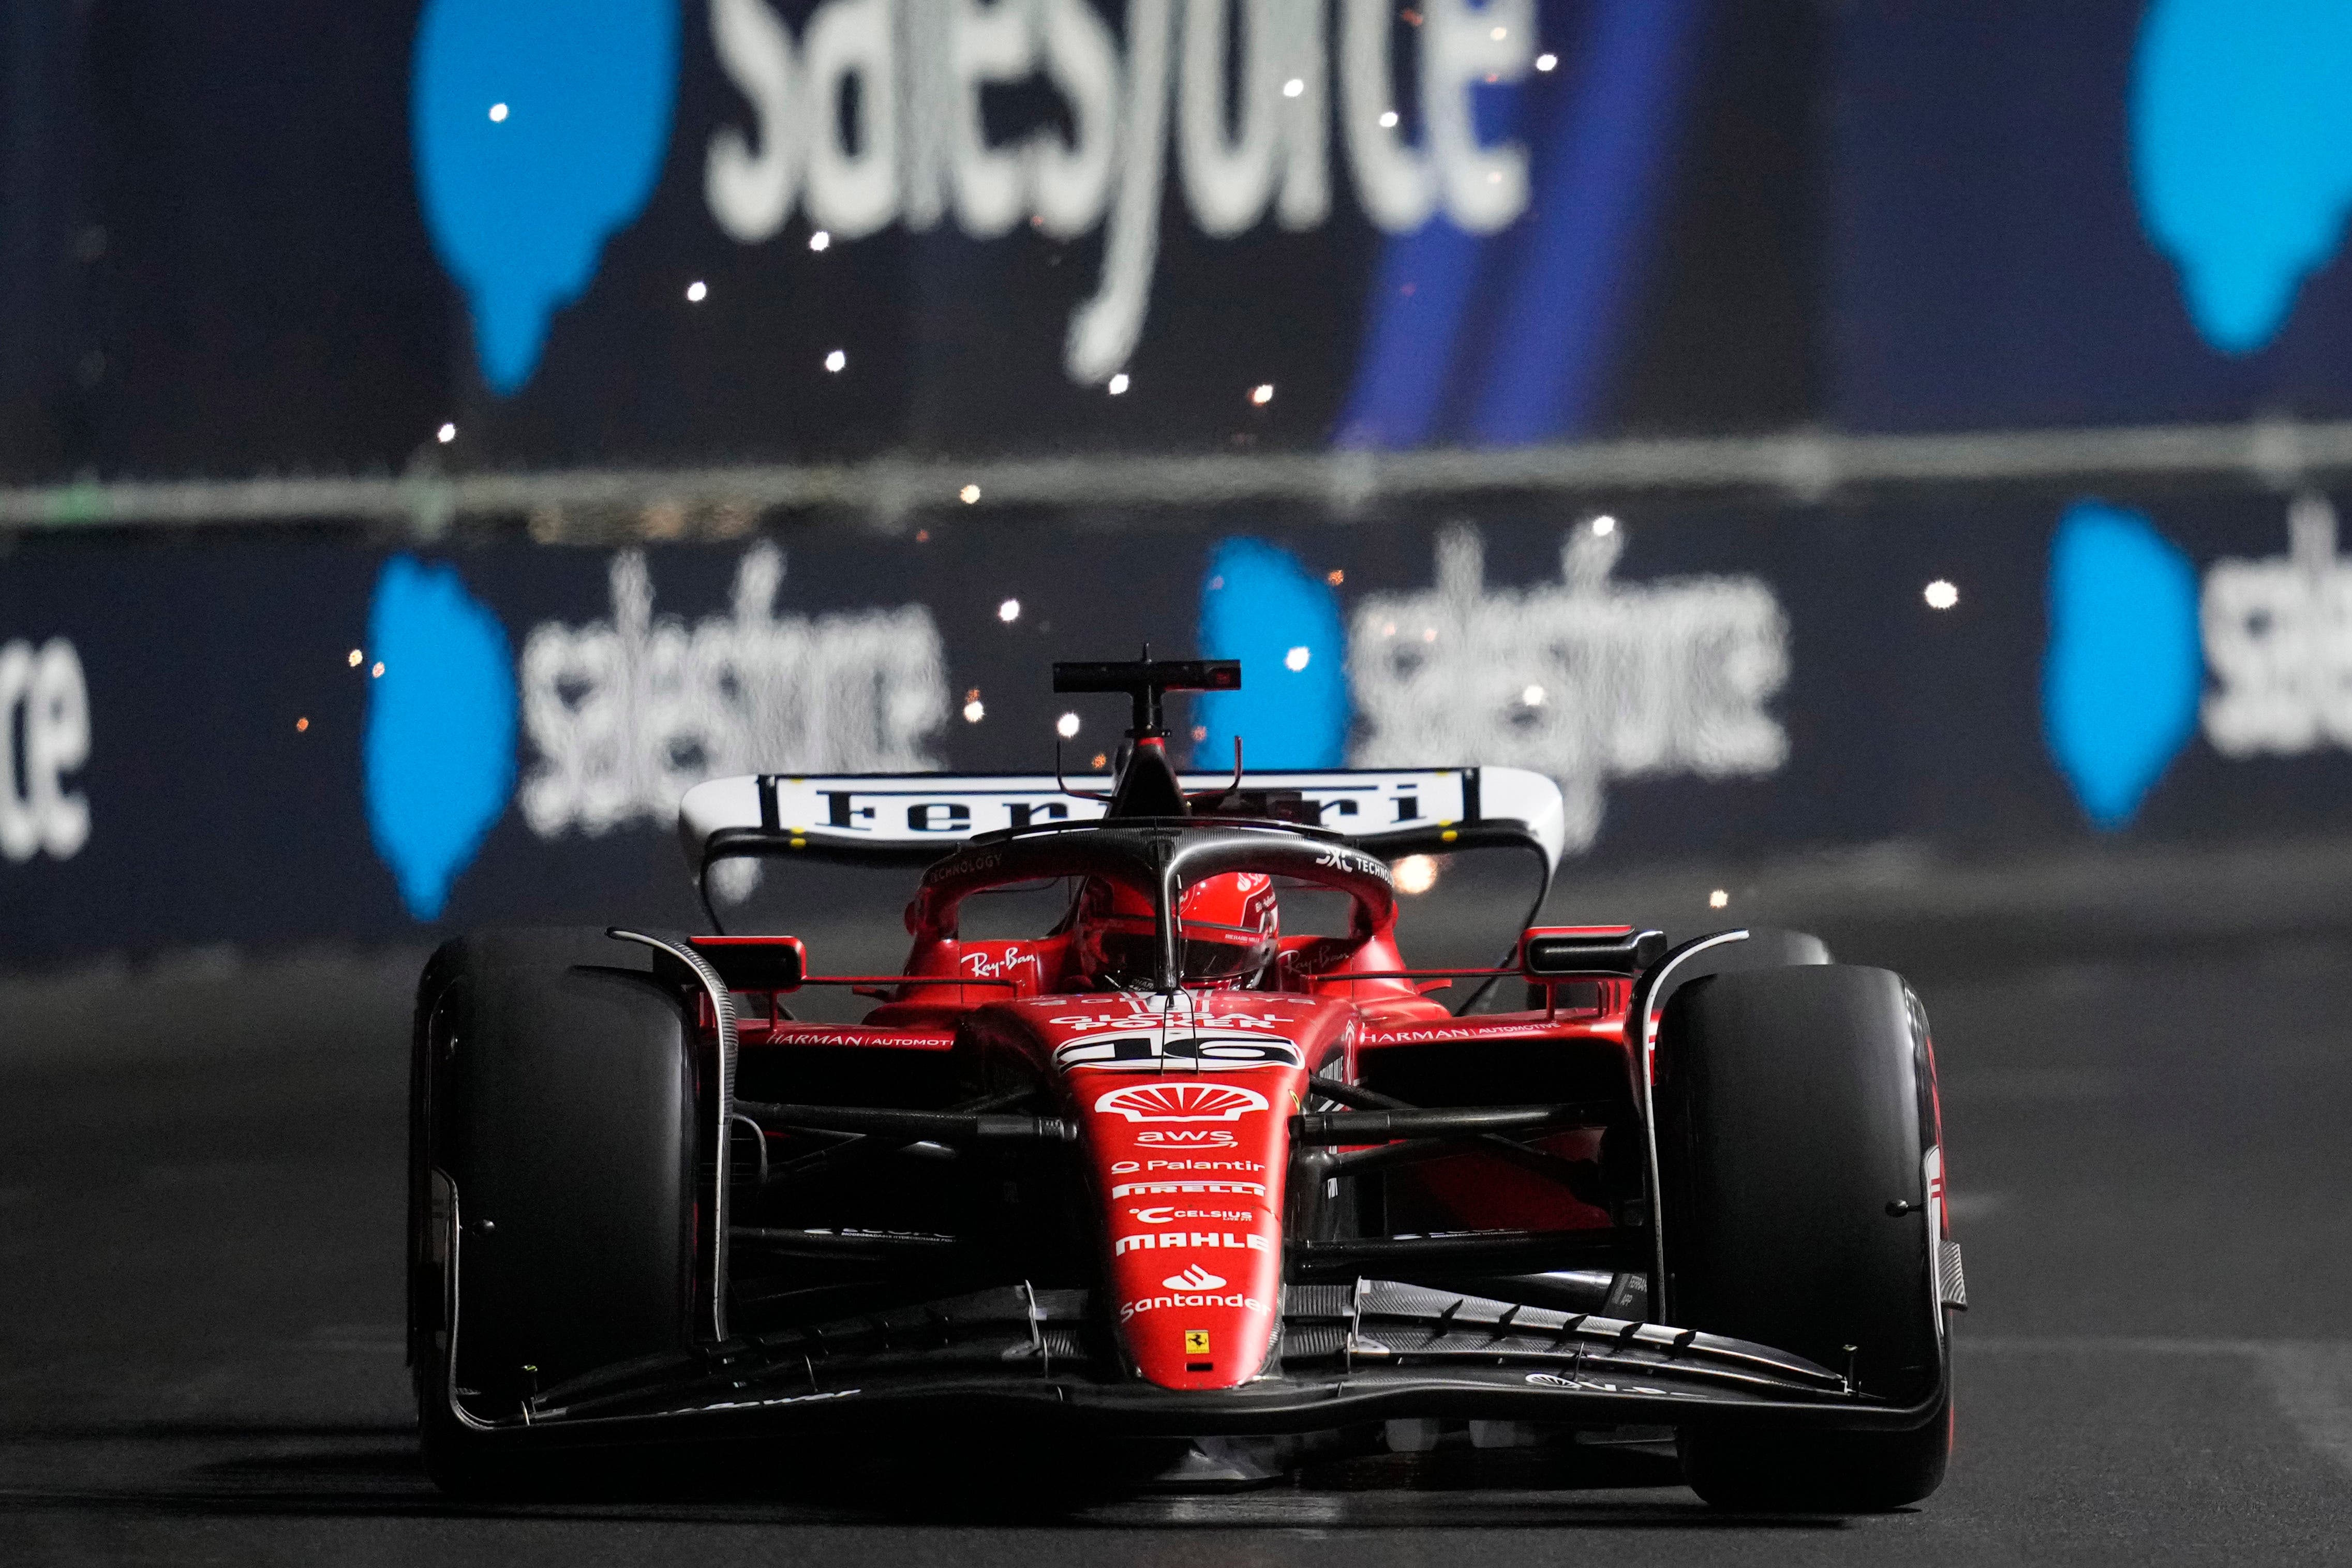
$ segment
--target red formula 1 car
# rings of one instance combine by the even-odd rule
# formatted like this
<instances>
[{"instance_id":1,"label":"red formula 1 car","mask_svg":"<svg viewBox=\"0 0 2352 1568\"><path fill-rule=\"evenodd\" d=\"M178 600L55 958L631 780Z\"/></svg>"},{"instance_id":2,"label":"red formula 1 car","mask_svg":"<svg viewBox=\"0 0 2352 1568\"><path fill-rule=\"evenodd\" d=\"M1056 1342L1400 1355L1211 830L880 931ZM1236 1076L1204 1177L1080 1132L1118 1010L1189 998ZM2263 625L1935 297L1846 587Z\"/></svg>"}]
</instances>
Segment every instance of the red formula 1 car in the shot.
<instances>
[{"instance_id":1,"label":"red formula 1 car","mask_svg":"<svg viewBox=\"0 0 2352 1568\"><path fill-rule=\"evenodd\" d=\"M1228 1475L1276 1469L1305 1444L1421 1448L1465 1426L1477 1446L1546 1444L1600 1428L1672 1429L1690 1483L1718 1505L1864 1509L1924 1498L1944 1473L1950 1407L1947 1309L1965 1305L1958 1252L1945 1227L1932 1051L1919 1004L1891 972L1832 965L1814 938L1731 929L1682 943L1623 925L1533 926L1466 868L1482 851L1536 866L1534 916L1559 852L1561 797L1546 779L1499 768L1181 778L1166 758L1162 692L1237 686L1234 664L1059 664L1056 690L1129 693L1135 723L1108 790L1091 794L1055 778L769 777L713 780L685 797L680 826L709 908L809 872L795 915L729 935L540 931L470 936L443 946L423 976L414 1042L410 1339L428 1465L446 1487L488 1491L562 1446L873 1428L1063 1429L1087 1438L1198 1439ZM861 932L844 868L922 866L905 919L912 951L892 975L814 974L808 951ZM1398 941L1440 873L1508 923L1509 960L1415 969Z\"/></svg>"}]
</instances>

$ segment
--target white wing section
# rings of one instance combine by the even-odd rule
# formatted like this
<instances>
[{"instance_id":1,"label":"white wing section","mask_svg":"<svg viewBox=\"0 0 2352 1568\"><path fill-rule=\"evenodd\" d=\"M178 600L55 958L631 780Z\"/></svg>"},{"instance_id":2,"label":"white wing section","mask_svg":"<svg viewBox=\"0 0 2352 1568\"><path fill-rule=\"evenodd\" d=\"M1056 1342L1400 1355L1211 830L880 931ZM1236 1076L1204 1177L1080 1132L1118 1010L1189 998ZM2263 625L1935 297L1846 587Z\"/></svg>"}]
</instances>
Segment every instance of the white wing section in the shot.
<instances>
[{"instance_id":1,"label":"white wing section","mask_svg":"<svg viewBox=\"0 0 2352 1568\"><path fill-rule=\"evenodd\" d=\"M679 831L687 856L698 867L713 835L731 830L760 830L812 846L853 852L859 847L893 854L936 845L940 853L981 832L1101 818L1106 803L1065 791L1052 776L894 775L810 777L760 775L713 779L689 789L680 805ZM1517 823L1538 841L1555 867L1562 851L1563 805L1559 789L1547 777L1517 768L1490 768L1444 769L1246 773L1244 789L1296 791L1317 808L1322 825L1378 848L1383 840L1450 841L1449 834L1471 824ZM1188 790L1207 791L1231 783L1231 774L1186 774L1181 780ZM1104 775L1069 779L1072 789L1107 796L1114 781Z\"/></svg>"}]
</instances>

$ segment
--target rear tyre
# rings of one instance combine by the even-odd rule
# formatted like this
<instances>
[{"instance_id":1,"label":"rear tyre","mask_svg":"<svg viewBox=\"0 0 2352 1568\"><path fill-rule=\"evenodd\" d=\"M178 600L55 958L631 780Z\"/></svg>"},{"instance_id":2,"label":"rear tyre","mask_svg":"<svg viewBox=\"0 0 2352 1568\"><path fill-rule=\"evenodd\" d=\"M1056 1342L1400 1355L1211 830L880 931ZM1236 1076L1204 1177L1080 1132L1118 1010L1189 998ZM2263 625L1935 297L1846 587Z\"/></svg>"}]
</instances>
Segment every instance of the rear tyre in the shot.
<instances>
[{"instance_id":1,"label":"rear tyre","mask_svg":"<svg viewBox=\"0 0 2352 1568\"><path fill-rule=\"evenodd\" d=\"M508 1429L531 1395L604 1364L688 1347L695 1301L698 1122L692 1030L677 992L646 972L641 953L592 931L524 931L461 937L434 955L420 988L413 1066L410 1286L412 1353L426 1469L444 1490L478 1495L543 1490L547 1477L525 1432Z\"/></svg>"},{"instance_id":2,"label":"rear tyre","mask_svg":"<svg viewBox=\"0 0 2352 1568\"><path fill-rule=\"evenodd\" d=\"M1793 1352L1852 1378L1864 1394L1910 1406L1944 1392L1928 1420L1909 1431L1829 1433L1804 1428L1690 1427L1680 1437L1686 1479L1707 1502L1723 1508L1861 1511L1895 1508L1928 1496L1942 1480L1949 1448L1948 1363L1927 1231L1926 1156L1935 1139L1931 1059L1899 977L1881 969L1814 965L1705 977L1676 991L1662 1021L1656 1063L1668 1322Z\"/></svg>"}]
</instances>

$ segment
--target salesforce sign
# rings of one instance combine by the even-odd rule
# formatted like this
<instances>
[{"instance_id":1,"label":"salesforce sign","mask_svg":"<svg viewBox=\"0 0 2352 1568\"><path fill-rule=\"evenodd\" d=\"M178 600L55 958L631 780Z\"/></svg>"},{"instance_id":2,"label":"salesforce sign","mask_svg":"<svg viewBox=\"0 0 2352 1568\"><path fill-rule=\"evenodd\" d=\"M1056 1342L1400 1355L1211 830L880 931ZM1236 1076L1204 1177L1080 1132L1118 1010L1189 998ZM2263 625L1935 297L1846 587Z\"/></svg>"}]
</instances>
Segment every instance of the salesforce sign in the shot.
<instances>
[{"instance_id":1,"label":"salesforce sign","mask_svg":"<svg viewBox=\"0 0 2352 1568\"><path fill-rule=\"evenodd\" d=\"M1418 230L1436 215L1473 237L1507 229L1530 206L1528 158L1516 141L1481 124L1476 90L1522 80L1538 62L1533 0L1429 0L1402 16L1389 0L1137 0L1106 11L1092 0L824 0L795 25L772 0L709 0L709 45L738 105L704 147L702 196L716 227L744 246L772 242L797 211L830 242L856 240L897 225L993 240L1026 225L1056 240L1101 234L1100 273L1068 320L1063 368L1078 384L1103 384L1129 361L1144 329L1170 183L1202 235L1228 239L1270 221L1290 232L1325 225L1343 180L1372 226L1391 235ZM412 99L420 193L442 261L468 295L484 379L499 393L518 392L535 370L554 311L587 291L607 240L646 208L668 153L681 47L670 0L429 0L418 36ZM1013 89L1036 110L1030 124L992 125L985 104Z\"/></svg>"},{"instance_id":2,"label":"salesforce sign","mask_svg":"<svg viewBox=\"0 0 2352 1568\"><path fill-rule=\"evenodd\" d=\"M1424 9L1415 62L1427 127L1423 147L1401 135L1390 0L1345 0L1336 8L1286 0L1132 0L1123 47L1090 0L831 0L814 12L797 42L766 0L712 0L712 28L721 59L754 112L755 135L722 130L709 148L707 199L719 226L747 245L769 239L798 204L829 235L853 240L898 221L920 230L950 221L971 238L999 238L1024 221L1064 239L1107 225L1100 284L1069 323L1065 368L1079 382L1106 382L1135 350L1148 306L1171 139L1175 178L1196 225L1215 238L1245 233L1269 214L1290 230L1320 226L1331 213L1333 118L1361 206L1385 230L1414 230L1438 210L1472 234L1500 230L1526 210L1528 184L1522 150L1480 143L1471 123L1471 86L1519 78L1536 56L1531 0L1431 0ZM1066 108L1070 133L1044 127L1013 142L992 143L983 126L982 92L1044 77Z\"/></svg>"},{"instance_id":3,"label":"salesforce sign","mask_svg":"<svg viewBox=\"0 0 2352 1568\"><path fill-rule=\"evenodd\" d=\"M89 760L91 737L89 695L79 658L71 642L55 636L37 645L23 638L0 643L0 862L25 862L42 853L60 861L75 856L88 841L92 824L85 796L68 786L68 778Z\"/></svg>"}]
</instances>

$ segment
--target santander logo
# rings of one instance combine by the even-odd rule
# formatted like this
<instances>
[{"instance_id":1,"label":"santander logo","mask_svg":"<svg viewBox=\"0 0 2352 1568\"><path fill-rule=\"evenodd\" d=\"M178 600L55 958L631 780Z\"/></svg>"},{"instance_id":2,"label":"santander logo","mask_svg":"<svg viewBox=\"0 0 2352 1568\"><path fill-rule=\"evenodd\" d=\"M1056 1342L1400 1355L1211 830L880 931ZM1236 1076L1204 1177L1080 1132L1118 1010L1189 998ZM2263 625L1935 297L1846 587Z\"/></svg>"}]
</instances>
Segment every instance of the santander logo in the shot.
<instances>
[{"instance_id":1,"label":"santander logo","mask_svg":"<svg viewBox=\"0 0 2352 1568\"><path fill-rule=\"evenodd\" d=\"M1244 1113L1267 1111L1270 1103L1257 1092L1228 1083L1194 1082L1159 1082L1118 1087L1103 1094L1093 1103L1096 1113L1119 1113L1131 1123L1157 1123L1234 1122Z\"/></svg>"},{"instance_id":2,"label":"santander logo","mask_svg":"<svg viewBox=\"0 0 2352 1568\"><path fill-rule=\"evenodd\" d=\"M1162 1287L1172 1291L1201 1291L1217 1290L1226 1286L1227 1281L1194 1264L1181 1272L1163 1280Z\"/></svg>"}]
</instances>

